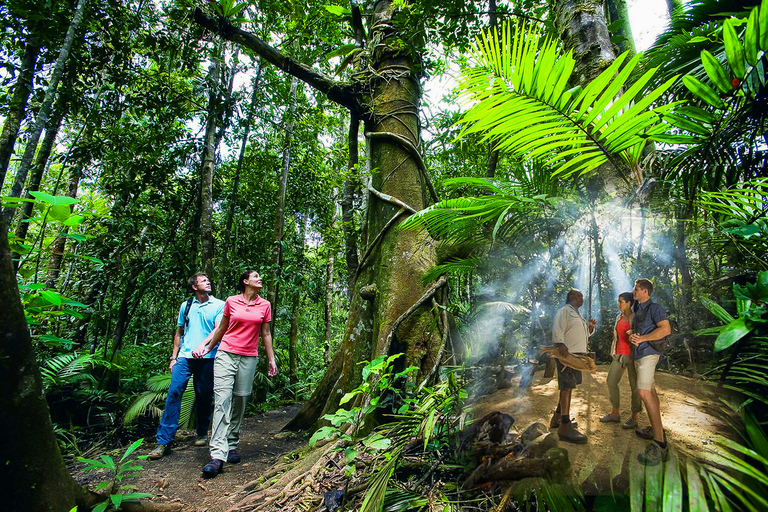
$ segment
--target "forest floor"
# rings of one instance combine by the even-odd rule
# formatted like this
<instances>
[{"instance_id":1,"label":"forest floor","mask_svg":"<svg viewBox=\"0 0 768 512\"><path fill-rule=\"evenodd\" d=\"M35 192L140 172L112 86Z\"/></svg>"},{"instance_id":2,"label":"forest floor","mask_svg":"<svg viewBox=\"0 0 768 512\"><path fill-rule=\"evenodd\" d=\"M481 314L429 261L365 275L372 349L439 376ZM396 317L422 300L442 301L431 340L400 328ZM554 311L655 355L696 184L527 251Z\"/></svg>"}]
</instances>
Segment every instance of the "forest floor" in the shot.
<instances>
[{"instance_id":1,"label":"forest floor","mask_svg":"<svg viewBox=\"0 0 768 512\"><path fill-rule=\"evenodd\" d=\"M144 492L154 494L152 500L161 503L180 503L184 512L224 512L243 497L238 492L244 485L256 479L284 455L306 444L306 439L295 434L279 431L299 410L300 404L278 408L244 420L238 451L243 461L238 464L225 464L222 473L215 478L207 480L202 478L201 468L210 460L208 447L194 447L194 431L179 431L171 454L155 461L146 460L141 462L145 469L136 477L129 479L126 483L137 486L134 492ZM74 475L75 479L82 484L93 488L103 480L99 471L92 470L88 472L77 471ZM135 453L145 455L155 447L154 438L148 439Z\"/></svg>"},{"instance_id":2,"label":"forest floor","mask_svg":"<svg viewBox=\"0 0 768 512\"><path fill-rule=\"evenodd\" d=\"M284 455L302 446L307 439L279 431L298 410L299 404L280 408L245 420L239 450L244 462L236 465L225 464L223 473L211 480L201 479L201 468L209 459L208 449L192 447L194 432L178 436L173 453L157 461L144 461L144 472L128 482L137 486L137 491L153 493L158 503L179 503L184 512L224 512L244 497L243 486L255 480ZM587 445L574 445L560 442L560 446L568 450L574 483L587 495L605 495L612 491L622 493L629 489L630 466L639 466L635 456L646 448L648 442L636 437L634 430L625 430L617 423L601 424L598 418L611 410L606 389L607 365L600 365L594 374L584 374L584 383L573 392L571 415L578 423L578 428L590 438ZM682 376L658 372L656 382L665 427L674 456L704 457L717 434L733 438L737 436L718 413L714 387L702 381ZM548 425L557 400L557 379L543 378L543 372L537 372L528 390L521 390L513 379L514 386L483 397L474 404L474 417L479 418L492 411L502 411L515 417L513 429L521 431L536 421ZM76 471L74 476L80 483L95 487L101 480L100 473ZM626 376L622 383L622 421L629 416L629 387ZM146 455L155 445L148 442L137 451ZM640 415L640 427L649 425L643 411Z\"/></svg>"}]
</instances>

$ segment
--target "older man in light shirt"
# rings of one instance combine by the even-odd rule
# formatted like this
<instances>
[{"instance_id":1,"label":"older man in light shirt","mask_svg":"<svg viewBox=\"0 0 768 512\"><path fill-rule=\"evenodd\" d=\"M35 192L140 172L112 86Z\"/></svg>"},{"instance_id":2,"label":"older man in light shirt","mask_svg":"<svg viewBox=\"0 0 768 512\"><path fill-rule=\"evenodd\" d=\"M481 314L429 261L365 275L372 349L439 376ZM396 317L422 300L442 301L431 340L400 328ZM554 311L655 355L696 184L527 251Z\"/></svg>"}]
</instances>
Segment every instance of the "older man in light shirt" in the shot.
<instances>
[{"instance_id":1,"label":"older man in light shirt","mask_svg":"<svg viewBox=\"0 0 768 512\"><path fill-rule=\"evenodd\" d=\"M557 312L553 321L552 334L552 341L558 349L559 357L566 357L569 353L578 354L583 354L587 352L587 340L595 331L596 321L592 319L586 321L580 314L578 310L583 304L583 294L578 290L573 289L568 292L566 299L566 305ZM559 395L559 402L550 424L550 428L558 428L558 435L561 440L572 443L583 444L587 442L587 437L575 428L570 417L570 407L572 392L575 387L582 382L582 372L564 365L558 359L557 368Z\"/></svg>"}]
</instances>

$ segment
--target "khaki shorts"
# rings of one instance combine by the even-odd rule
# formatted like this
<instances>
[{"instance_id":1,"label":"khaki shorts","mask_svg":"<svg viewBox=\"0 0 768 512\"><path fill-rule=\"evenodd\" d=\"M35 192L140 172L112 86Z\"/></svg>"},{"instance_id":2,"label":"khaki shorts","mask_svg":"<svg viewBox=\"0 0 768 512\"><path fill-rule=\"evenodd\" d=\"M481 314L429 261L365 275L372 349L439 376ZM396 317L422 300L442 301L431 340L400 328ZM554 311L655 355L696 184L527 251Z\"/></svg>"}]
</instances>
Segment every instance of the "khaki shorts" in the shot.
<instances>
[{"instance_id":1,"label":"khaki shorts","mask_svg":"<svg viewBox=\"0 0 768 512\"><path fill-rule=\"evenodd\" d=\"M660 360L660 356L656 354L652 355L649 355L635 361L637 380L636 389L651 391L654 385L654 378L656 366Z\"/></svg>"}]
</instances>

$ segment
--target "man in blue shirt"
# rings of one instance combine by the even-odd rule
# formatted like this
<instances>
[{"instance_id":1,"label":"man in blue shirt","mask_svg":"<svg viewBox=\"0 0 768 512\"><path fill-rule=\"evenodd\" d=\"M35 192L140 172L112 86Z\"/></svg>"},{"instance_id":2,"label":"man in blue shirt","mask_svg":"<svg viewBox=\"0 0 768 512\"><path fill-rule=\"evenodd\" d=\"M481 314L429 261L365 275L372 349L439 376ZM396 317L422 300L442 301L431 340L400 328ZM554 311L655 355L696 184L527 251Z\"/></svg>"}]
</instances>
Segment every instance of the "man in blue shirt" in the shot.
<instances>
[{"instance_id":1,"label":"man in blue shirt","mask_svg":"<svg viewBox=\"0 0 768 512\"><path fill-rule=\"evenodd\" d=\"M173 441L178 428L181 408L181 400L189 379L193 377L195 394L196 424L197 435L194 446L206 446L208 429L210 423L213 397L213 365L216 348L201 358L193 358L192 351L219 323L223 315L224 302L210 295L211 285L207 275L198 272L187 281L194 293L186 318L187 300L181 304L169 367L172 377L165 408L157 432L157 446L147 456L155 461L170 453L170 445Z\"/></svg>"},{"instance_id":2,"label":"man in blue shirt","mask_svg":"<svg viewBox=\"0 0 768 512\"><path fill-rule=\"evenodd\" d=\"M662 355L654 346L653 342L662 340L672 332L666 310L650 300L654 285L647 279L637 279L632 294L638 304L634 316L632 330L629 339L634 346L634 355L637 377L637 391L645 406L651 426L636 430L636 434L642 438L652 440L645 452L638 455L638 459L642 464L657 465L668 458L668 447L661 419L659 398L654 386L654 376L656 367Z\"/></svg>"}]
</instances>

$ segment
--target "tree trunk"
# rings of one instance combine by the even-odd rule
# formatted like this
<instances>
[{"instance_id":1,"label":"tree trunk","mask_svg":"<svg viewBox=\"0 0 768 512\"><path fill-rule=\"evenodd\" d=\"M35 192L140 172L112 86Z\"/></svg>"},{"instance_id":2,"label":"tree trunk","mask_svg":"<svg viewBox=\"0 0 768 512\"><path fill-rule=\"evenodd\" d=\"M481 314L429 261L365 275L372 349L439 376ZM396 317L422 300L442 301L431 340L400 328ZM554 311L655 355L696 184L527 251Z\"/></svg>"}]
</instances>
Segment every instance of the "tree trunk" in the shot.
<instances>
[{"instance_id":1,"label":"tree trunk","mask_svg":"<svg viewBox=\"0 0 768 512\"><path fill-rule=\"evenodd\" d=\"M260 82L263 66L259 64L256 76L253 81L252 89L253 88L250 106L246 117L244 130L236 169L231 192L228 200L229 206L226 219L221 248L221 262L219 276L219 284L217 292L223 296L223 292L226 288L228 265L228 254L232 241L232 230L239 191L241 172L251 127L255 115L256 105L260 90Z\"/></svg>"},{"instance_id":2,"label":"tree trunk","mask_svg":"<svg viewBox=\"0 0 768 512\"><path fill-rule=\"evenodd\" d=\"M606 6L610 24L621 22L620 27L614 31L615 35L619 36L621 40L617 44L620 53L630 50L630 56L636 55L636 48L629 17L626 0L606 0Z\"/></svg>"},{"instance_id":3,"label":"tree trunk","mask_svg":"<svg viewBox=\"0 0 768 512\"><path fill-rule=\"evenodd\" d=\"M670 19L671 19L674 13L678 10L682 9L683 3L682 5L682 0L666 0L666 3L668 12Z\"/></svg>"},{"instance_id":4,"label":"tree trunk","mask_svg":"<svg viewBox=\"0 0 768 512\"><path fill-rule=\"evenodd\" d=\"M675 259L677 267L681 280L680 286L681 292L681 303L678 309L679 328L682 340L688 354L690 367L692 372L696 374L696 364L690 344L691 339L690 334L692 329L691 314L691 306L693 302L692 293L693 284L689 263L686 252L686 235L685 230L689 215L688 211L678 211L676 221Z\"/></svg>"},{"instance_id":5,"label":"tree trunk","mask_svg":"<svg viewBox=\"0 0 768 512\"><path fill-rule=\"evenodd\" d=\"M36 152L41 132L46 125L49 113L56 95L56 91L74 41L76 31L82 19L87 0L79 0L76 9L73 19L69 27L54 67L44 99L38 112L28 140L10 193L10 197L19 197L26 182L27 176ZM3 212L6 225L10 225L11 220L15 212L15 208L6 208Z\"/></svg>"},{"instance_id":6,"label":"tree trunk","mask_svg":"<svg viewBox=\"0 0 768 512\"><path fill-rule=\"evenodd\" d=\"M45 284L46 288L55 288L59 277L62 262L67 240L67 234L69 230L69 226L62 226L62 232L59 234L54 242L48 264L48 273ZM76 198L80 176L79 172L73 169L70 174L66 196ZM73 208L73 205L70 205L70 212Z\"/></svg>"},{"instance_id":7,"label":"tree trunk","mask_svg":"<svg viewBox=\"0 0 768 512\"><path fill-rule=\"evenodd\" d=\"M8 110L0 139L0 190L2 188L16 140L23 120L26 114L28 99L33 89L32 81L36 62L40 48L31 38L25 45L20 71L14 86L13 94L9 104Z\"/></svg>"},{"instance_id":8,"label":"tree trunk","mask_svg":"<svg viewBox=\"0 0 768 512\"><path fill-rule=\"evenodd\" d=\"M0 217L0 299L4 305L0 313L0 412L0 433L0 453L4 454L0 477L4 483L3 506L6 510L23 511L58 512L71 510L75 505L90 508L94 503L90 493L77 484L71 477L60 453L53 429L38 367L21 303L10 251L8 247L5 222Z\"/></svg>"},{"instance_id":9,"label":"tree trunk","mask_svg":"<svg viewBox=\"0 0 768 512\"><path fill-rule=\"evenodd\" d=\"M214 164L217 148L216 142L217 138L217 123L220 106L219 83L219 76L221 65L220 58L213 58L210 65L208 78L209 88L208 106L206 113L206 126L201 171L201 192L200 199L201 203L200 218L200 243L201 265L202 270L212 281L214 278L212 217L213 209L212 188ZM223 51L220 51L218 57L222 57Z\"/></svg>"},{"instance_id":10,"label":"tree trunk","mask_svg":"<svg viewBox=\"0 0 768 512\"><path fill-rule=\"evenodd\" d=\"M574 85L585 85L589 83L614 61L615 57L601 1L595 0L556 0L554 4L554 16L558 32L566 50L573 50L573 56L576 62L573 77Z\"/></svg>"},{"instance_id":11,"label":"tree trunk","mask_svg":"<svg viewBox=\"0 0 768 512\"><path fill-rule=\"evenodd\" d=\"M486 172L486 177L494 179L499 159L499 152L496 148L496 141L491 140L488 147L488 156ZM497 25L497 4L496 0L489 0L489 5L488 9L489 17L489 29L494 30Z\"/></svg>"},{"instance_id":12,"label":"tree trunk","mask_svg":"<svg viewBox=\"0 0 768 512\"><path fill-rule=\"evenodd\" d=\"M348 138L348 148L349 152L348 165L349 177L344 181L341 205L342 213L342 225L345 242L345 251L348 275L347 280L347 290L349 299L354 292L356 275L359 263L358 257L357 238L353 214L356 189L356 181L352 176L359 176L359 147L358 143L359 121L355 116L351 114Z\"/></svg>"},{"instance_id":13,"label":"tree trunk","mask_svg":"<svg viewBox=\"0 0 768 512\"><path fill-rule=\"evenodd\" d=\"M278 308L280 280L282 273L282 245L285 229L285 206L288 177L291 161L291 150L295 113L297 105L297 94L298 80L293 76L290 83L289 106L285 120L285 139L282 160L281 174L279 179L278 200L274 224L274 243L272 253L273 280L268 290L268 299L272 306L273 316L272 329L274 333L275 319Z\"/></svg>"},{"instance_id":14,"label":"tree trunk","mask_svg":"<svg viewBox=\"0 0 768 512\"><path fill-rule=\"evenodd\" d=\"M294 292L292 300L289 339L289 382L292 387L296 386L298 382L297 368L298 364L298 355L297 351L298 343L299 316L300 296L300 292L298 289ZM295 397L295 387L293 392Z\"/></svg>"},{"instance_id":15,"label":"tree trunk","mask_svg":"<svg viewBox=\"0 0 768 512\"><path fill-rule=\"evenodd\" d=\"M421 144L418 114L421 91L417 78L421 63L413 61L415 52L403 52L396 16L400 8L395 0L376 0L371 18L371 71L362 85L339 83L303 64L284 56L255 36L231 26L226 20L209 18L198 8L193 15L195 21L222 36L245 45L284 71L308 83L365 121L371 156L370 168L379 169L372 177L372 193L366 219L369 242L365 257L361 260L343 340L313 395L286 428L308 428L317 422L324 411L335 411L342 396L361 382L361 366L358 362L386 354L404 353L405 357L396 360L396 367L416 366L419 370L412 378L417 386L434 375L442 341L430 301L446 281L428 287L419 280L436 262L434 243L427 232L401 231L396 227L412 209L416 211L428 206L427 189L433 193L421 157Z\"/></svg>"},{"instance_id":16,"label":"tree trunk","mask_svg":"<svg viewBox=\"0 0 768 512\"><path fill-rule=\"evenodd\" d=\"M329 362L332 337L333 303L333 290L334 262L335 258L332 252L329 256L326 268L326 283L325 290L324 313L324 323L325 327L324 344L324 354L323 359L326 366Z\"/></svg>"},{"instance_id":17,"label":"tree trunk","mask_svg":"<svg viewBox=\"0 0 768 512\"><path fill-rule=\"evenodd\" d=\"M25 199L33 199L29 192L38 191L43 176L48 165L48 161L56 140L64 114L63 108L57 108L46 129L46 134L35 161L24 196ZM17 224L15 235L23 241L26 237L29 227L29 222L24 221L30 218L34 204L30 202L23 202L19 221Z\"/></svg>"}]
</instances>

